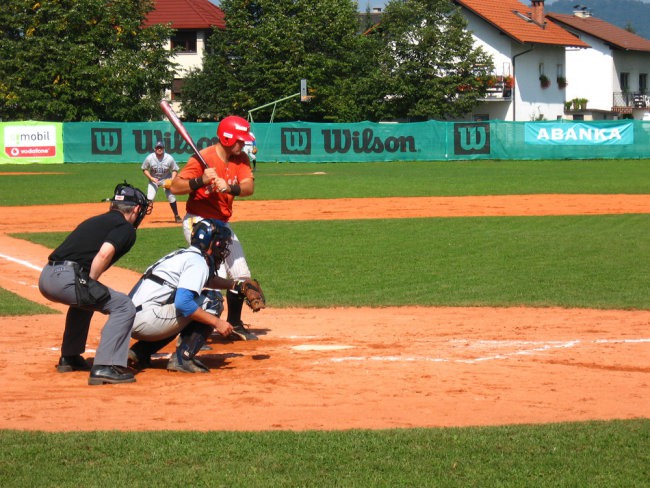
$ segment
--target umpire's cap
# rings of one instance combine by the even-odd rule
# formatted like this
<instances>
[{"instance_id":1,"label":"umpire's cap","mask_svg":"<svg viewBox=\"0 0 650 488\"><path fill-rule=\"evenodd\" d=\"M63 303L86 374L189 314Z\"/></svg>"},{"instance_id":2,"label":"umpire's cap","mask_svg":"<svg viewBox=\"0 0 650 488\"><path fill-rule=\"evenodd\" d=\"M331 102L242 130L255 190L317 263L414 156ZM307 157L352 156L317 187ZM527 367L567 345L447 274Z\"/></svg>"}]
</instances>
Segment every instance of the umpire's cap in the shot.
<instances>
[{"instance_id":1,"label":"umpire's cap","mask_svg":"<svg viewBox=\"0 0 650 488\"><path fill-rule=\"evenodd\" d=\"M127 205L132 206L140 205L140 209L133 226L137 228L144 218L144 216L151 213L153 206L153 202L147 199L146 195L140 190L127 183L125 179L124 183L119 184L115 187L113 199L108 200L112 203Z\"/></svg>"}]
</instances>

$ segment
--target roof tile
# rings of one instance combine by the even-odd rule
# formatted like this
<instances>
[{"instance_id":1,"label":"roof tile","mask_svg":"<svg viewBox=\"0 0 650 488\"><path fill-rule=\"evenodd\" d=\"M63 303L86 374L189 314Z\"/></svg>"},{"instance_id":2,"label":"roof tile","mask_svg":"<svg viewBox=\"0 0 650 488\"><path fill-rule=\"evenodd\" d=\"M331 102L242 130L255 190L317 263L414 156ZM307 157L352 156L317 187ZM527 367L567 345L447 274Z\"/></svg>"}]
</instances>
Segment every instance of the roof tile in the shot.
<instances>
[{"instance_id":1,"label":"roof tile","mask_svg":"<svg viewBox=\"0 0 650 488\"><path fill-rule=\"evenodd\" d=\"M626 50L650 52L650 40L644 38L595 17L580 17L568 14L560 14L549 12L547 16L554 21L595 37L617 48Z\"/></svg>"},{"instance_id":2,"label":"roof tile","mask_svg":"<svg viewBox=\"0 0 650 488\"><path fill-rule=\"evenodd\" d=\"M515 0L455 0L457 4L471 11L516 41L523 43L532 43L562 46L591 47L553 22L545 22L542 26L532 20L532 7Z\"/></svg>"},{"instance_id":3,"label":"roof tile","mask_svg":"<svg viewBox=\"0 0 650 488\"><path fill-rule=\"evenodd\" d=\"M154 0L154 9L149 14L144 25L166 24L170 24L173 29L205 29L213 27L225 28L225 19L223 11L208 0Z\"/></svg>"}]
</instances>

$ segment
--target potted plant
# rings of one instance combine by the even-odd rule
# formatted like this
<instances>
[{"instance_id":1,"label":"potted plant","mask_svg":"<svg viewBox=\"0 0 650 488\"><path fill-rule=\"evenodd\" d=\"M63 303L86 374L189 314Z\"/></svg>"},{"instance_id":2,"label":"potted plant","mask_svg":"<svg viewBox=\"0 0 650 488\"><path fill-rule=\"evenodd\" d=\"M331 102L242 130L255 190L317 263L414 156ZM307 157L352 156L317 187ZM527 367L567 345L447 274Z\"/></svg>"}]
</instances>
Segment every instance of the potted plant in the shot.
<instances>
[{"instance_id":1,"label":"potted plant","mask_svg":"<svg viewBox=\"0 0 650 488\"><path fill-rule=\"evenodd\" d=\"M573 104L573 102L571 101L566 101L564 104L565 113L570 111Z\"/></svg>"},{"instance_id":2,"label":"potted plant","mask_svg":"<svg viewBox=\"0 0 650 488\"><path fill-rule=\"evenodd\" d=\"M587 106L588 99L584 98L582 98L578 99L580 110L586 110Z\"/></svg>"},{"instance_id":3,"label":"potted plant","mask_svg":"<svg viewBox=\"0 0 650 488\"><path fill-rule=\"evenodd\" d=\"M561 76L558 76L557 79L558 86L560 89L564 89L567 85L567 81L565 77Z\"/></svg>"},{"instance_id":4,"label":"potted plant","mask_svg":"<svg viewBox=\"0 0 650 488\"><path fill-rule=\"evenodd\" d=\"M550 80L545 74L541 74L539 77L541 87L544 89L548 88L550 85Z\"/></svg>"}]
</instances>

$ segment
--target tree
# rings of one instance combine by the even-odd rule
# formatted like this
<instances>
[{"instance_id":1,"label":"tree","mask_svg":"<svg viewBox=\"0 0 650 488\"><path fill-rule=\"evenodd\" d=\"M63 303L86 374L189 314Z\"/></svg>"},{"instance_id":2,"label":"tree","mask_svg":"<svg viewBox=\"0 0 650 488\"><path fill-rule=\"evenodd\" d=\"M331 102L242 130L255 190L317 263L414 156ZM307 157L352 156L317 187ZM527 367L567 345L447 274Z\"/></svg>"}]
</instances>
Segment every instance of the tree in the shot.
<instances>
[{"instance_id":1,"label":"tree","mask_svg":"<svg viewBox=\"0 0 650 488\"><path fill-rule=\"evenodd\" d=\"M153 6L152 0L44 0L40 2L29 0L4 0L0 15L0 117L4 120L90 121L95 120L133 121L153 118L159 115L159 101L165 88L170 86L173 75L173 66L169 63L170 52L165 49L165 43L172 31L166 26L142 27L142 21Z\"/></svg>"},{"instance_id":2,"label":"tree","mask_svg":"<svg viewBox=\"0 0 650 488\"><path fill-rule=\"evenodd\" d=\"M339 120L339 111L350 99L349 95L338 90L335 80L356 75L355 57L359 52L358 17L356 0L221 0L220 7L225 12L226 30L215 30L208 41L202 70L193 72L186 78L183 90L183 111L188 119L218 119L227 114L244 115L250 110L300 92L300 79L306 79L315 96L310 104L301 104L297 97L276 105L275 120ZM256 118L269 120L273 106L265 111L255 112Z\"/></svg>"},{"instance_id":3,"label":"tree","mask_svg":"<svg viewBox=\"0 0 650 488\"><path fill-rule=\"evenodd\" d=\"M391 0L387 5L379 28L375 34L380 37L383 49L378 65L385 88L385 102L377 116L393 118L426 119L443 119L456 117L468 112L476 103L476 99L485 93L486 81L493 68L492 58L480 48L475 48L465 20L450 0Z\"/></svg>"}]
</instances>

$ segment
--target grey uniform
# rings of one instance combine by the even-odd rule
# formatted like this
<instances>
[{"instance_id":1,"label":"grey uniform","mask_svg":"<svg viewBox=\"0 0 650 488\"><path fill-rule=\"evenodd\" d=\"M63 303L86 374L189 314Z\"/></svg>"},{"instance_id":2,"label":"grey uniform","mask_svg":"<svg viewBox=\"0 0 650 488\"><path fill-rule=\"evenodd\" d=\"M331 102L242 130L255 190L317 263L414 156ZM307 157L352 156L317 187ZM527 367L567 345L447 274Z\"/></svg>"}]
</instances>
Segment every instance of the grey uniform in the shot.
<instances>
[{"instance_id":1,"label":"grey uniform","mask_svg":"<svg viewBox=\"0 0 650 488\"><path fill-rule=\"evenodd\" d=\"M172 177L172 171L179 171L179 168L173 157L169 154L165 152L160 160L154 151L146 157L141 167L142 170L148 170L151 176L158 180L158 184L148 181L147 198L150 200L154 200L160 184L165 180ZM165 195L169 203L177 202L173 193L169 189L165 189Z\"/></svg>"},{"instance_id":2,"label":"grey uniform","mask_svg":"<svg viewBox=\"0 0 650 488\"><path fill-rule=\"evenodd\" d=\"M188 317L184 317L177 309L174 303L175 293L178 288L183 288L191 291L196 294L195 302L201 307L219 316L222 310L222 298L220 292L202 290L210 277L210 270L205 258L197 247L191 247L171 253L164 257L148 269L141 280L136 284L130 294L137 311L132 331L132 337L139 340L150 341L156 341L175 336L192 320Z\"/></svg>"}]
</instances>

